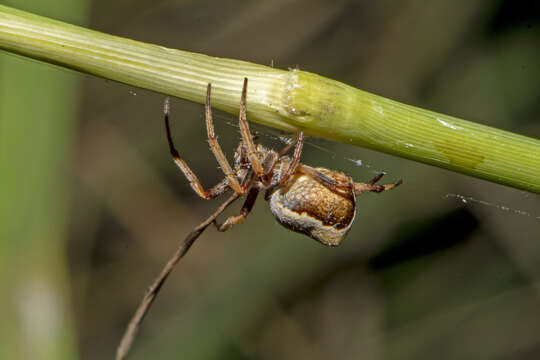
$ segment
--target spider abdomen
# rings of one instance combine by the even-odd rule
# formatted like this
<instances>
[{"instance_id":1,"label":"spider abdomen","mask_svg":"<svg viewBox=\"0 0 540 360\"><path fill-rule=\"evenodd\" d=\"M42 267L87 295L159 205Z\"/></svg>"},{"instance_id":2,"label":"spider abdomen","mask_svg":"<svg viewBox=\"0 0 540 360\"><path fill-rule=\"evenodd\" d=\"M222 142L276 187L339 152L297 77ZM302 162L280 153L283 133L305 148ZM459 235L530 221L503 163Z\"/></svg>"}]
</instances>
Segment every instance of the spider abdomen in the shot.
<instances>
[{"instance_id":1,"label":"spider abdomen","mask_svg":"<svg viewBox=\"0 0 540 360\"><path fill-rule=\"evenodd\" d=\"M355 197L352 189L330 189L309 175L301 174L295 174L286 185L279 187L271 194L269 199L271 212L283 226L293 231L305 234L322 243L329 246L338 246L350 229L355 215ZM347 183L353 181L350 177L343 173L321 168L315 169L340 183Z\"/></svg>"}]
</instances>

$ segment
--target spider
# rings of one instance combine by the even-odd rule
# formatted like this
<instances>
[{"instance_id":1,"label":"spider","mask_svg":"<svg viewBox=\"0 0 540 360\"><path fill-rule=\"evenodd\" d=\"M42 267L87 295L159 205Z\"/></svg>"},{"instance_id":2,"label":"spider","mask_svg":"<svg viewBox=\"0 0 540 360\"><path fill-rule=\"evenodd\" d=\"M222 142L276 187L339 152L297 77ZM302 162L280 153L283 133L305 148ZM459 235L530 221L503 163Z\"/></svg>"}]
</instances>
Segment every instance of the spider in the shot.
<instances>
[{"instance_id":1,"label":"spider","mask_svg":"<svg viewBox=\"0 0 540 360\"><path fill-rule=\"evenodd\" d=\"M246 106L247 81L245 77L241 97L239 119L240 130L242 138L234 155L234 168L230 165L218 143L214 130L210 104L211 84L208 84L205 107L205 119L210 147L225 175L224 179L209 190L205 190L198 178L180 156L173 143L169 123L169 101L165 101L164 116L168 145L174 161L187 178L194 191L203 199L214 199L229 190L234 192L213 214L190 232L150 286L130 321L117 349L116 360L124 360L130 350L139 328L145 316L170 273L176 265L206 228L212 223L221 231L225 231L233 225L241 223L250 213L260 191L265 191L265 199L269 201L271 211L281 225L289 229L309 236L323 244L330 246L338 246L350 229L355 215L355 196L365 191L380 192L394 188L402 183L401 179L394 184L382 185L376 184L384 174L380 174L367 183L354 182L352 178L344 173L319 167L313 167L300 163L304 134L300 130L295 142L285 147L279 152L254 143L246 117ZM230 216L221 224L216 223L216 218L233 202L241 196L247 196L239 215ZM292 157L285 155L295 146Z\"/></svg>"},{"instance_id":2,"label":"spider","mask_svg":"<svg viewBox=\"0 0 540 360\"><path fill-rule=\"evenodd\" d=\"M260 192L265 190L265 199L269 201L270 210L281 225L293 231L305 234L323 244L329 246L338 246L351 228L355 215L356 195L367 191L379 193L396 187L402 183L401 179L393 184L381 185L375 184L382 178L384 173L379 174L367 183L355 182L348 174L320 167L311 167L300 162L304 136L303 131L299 132L295 141L278 152L255 143L250 131L246 115L246 99L248 79L244 78L240 102L239 121L241 139L234 155L234 169L228 162L217 140L214 130L210 103L211 93L211 83L207 87L205 110L205 120L210 148L225 176L220 182L209 190L205 190L197 176L180 156L173 143L169 123L169 102L165 102L164 118L169 149L174 161L187 178L193 190L203 199L213 199L231 189L238 196L247 196L239 214L230 216L222 224L212 221L219 231L225 231L233 225L241 223L249 215ZM285 154L294 146L292 158Z\"/></svg>"}]
</instances>

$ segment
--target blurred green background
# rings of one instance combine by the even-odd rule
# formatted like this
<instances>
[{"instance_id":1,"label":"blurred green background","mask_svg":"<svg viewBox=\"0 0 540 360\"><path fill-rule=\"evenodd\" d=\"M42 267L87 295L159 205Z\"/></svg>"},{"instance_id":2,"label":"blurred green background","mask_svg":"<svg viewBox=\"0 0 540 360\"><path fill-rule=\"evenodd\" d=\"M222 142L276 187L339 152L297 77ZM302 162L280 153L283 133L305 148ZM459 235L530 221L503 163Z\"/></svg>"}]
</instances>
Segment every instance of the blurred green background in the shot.
<instances>
[{"instance_id":1,"label":"blurred green background","mask_svg":"<svg viewBox=\"0 0 540 360\"><path fill-rule=\"evenodd\" d=\"M262 197L246 222L223 234L209 228L169 279L144 323L131 355L133 359L534 359L540 357L540 204L538 196L371 151L317 139L309 139L302 156L305 163L343 170L363 182L385 169L387 183L402 178L405 185L389 193L360 195L354 228L340 248L327 248L277 225ZM185 235L217 207L219 201L199 200L170 159L161 118L164 96L3 53L0 57L0 296L0 359L111 359L122 332L148 285ZM535 137L540 137L540 3L536 1L418 1L286 0L262 1L161 0L10 1L8 5L109 33L180 49L274 65L280 68L299 67L399 101ZM172 123L177 148L208 187L223 177L206 143L202 106L173 98ZM230 157L239 137L233 116L216 112L216 130L224 150ZM253 125L264 144L281 147L275 130Z\"/></svg>"}]
</instances>

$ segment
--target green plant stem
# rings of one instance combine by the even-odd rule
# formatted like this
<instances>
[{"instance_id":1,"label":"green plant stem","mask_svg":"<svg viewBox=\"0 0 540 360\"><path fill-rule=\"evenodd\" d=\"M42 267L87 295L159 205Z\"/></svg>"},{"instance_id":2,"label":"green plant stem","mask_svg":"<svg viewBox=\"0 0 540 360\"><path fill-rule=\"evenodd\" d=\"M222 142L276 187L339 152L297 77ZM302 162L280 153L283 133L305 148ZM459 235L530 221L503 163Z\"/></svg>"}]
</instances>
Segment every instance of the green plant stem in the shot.
<instances>
[{"instance_id":1,"label":"green plant stem","mask_svg":"<svg viewBox=\"0 0 540 360\"><path fill-rule=\"evenodd\" d=\"M241 61L211 57L139 42L101 33L31 14L0 5L0 49L63 66L116 81L202 103L205 96L205 87L208 82L213 84L212 103L214 107L237 114L243 77L248 77L248 115L251 120L270 126L290 131L304 130L307 134L346 142L429 164L490 181L533 192L540 193L540 140L520 135L407 105L359 90L333 80L299 70L287 71Z\"/></svg>"}]
</instances>

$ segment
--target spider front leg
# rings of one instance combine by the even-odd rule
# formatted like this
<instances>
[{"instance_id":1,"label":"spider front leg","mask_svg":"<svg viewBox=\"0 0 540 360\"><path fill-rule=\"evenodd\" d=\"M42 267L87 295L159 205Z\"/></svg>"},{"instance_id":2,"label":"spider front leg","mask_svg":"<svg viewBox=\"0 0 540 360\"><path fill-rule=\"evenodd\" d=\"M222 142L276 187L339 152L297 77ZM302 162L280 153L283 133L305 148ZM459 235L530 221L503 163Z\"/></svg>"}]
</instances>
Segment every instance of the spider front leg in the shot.
<instances>
[{"instance_id":1,"label":"spider front leg","mask_svg":"<svg viewBox=\"0 0 540 360\"><path fill-rule=\"evenodd\" d=\"M295 173L297 168L300 163L300 159L303 146L304 136L304 135L303 131L300 131L297 137L295 151L294 151L292 160L284 175L280 181L281 185L285 184L289 179L291 175Z\"/></svg>"},{"instance_id":2,"label":"spider front leg","mask_svg":"<svg viewBox=\"0 0 540 360\"><path fill-rule=\"evenodd\" d=\"M299 142L300 133L299 133L294 141L292 141L289 143L283 148L278 153L280 157L286 154L292 147L297 146L298 146L298 140ZM302 132L302 142L303 140L303 130Z\"/></svg>"},{"instance_id":3,"label":"spider front leg","mask_svg":"<svg viewBox=\"0 0 540 360\"><path fill-rule=\"evenodd\" d=\"M264 176L264 170L260 160L259 161L257 150L250 131L249 126L247 119L246 101L247 93L247 87L248 79L244 77L243 87L241 97L239 113L239 125L242 138L243 142L246 147L247 153L251 166L258 177L261 178Z\"/></svg>"},{"instance_id":4,"label":"spider front leg","mask_svg":"<svg viewBox=\"0 0 540 360\"><path fill-rule=\"evenodd\" d=\"M172 138L169 122L170 107L169 98L166 98L164 106L164 119L169 149L175 163L185 175L194 191L202 198L207 199L212 199L224 193L227 189L232 188L237 194L241 195L245 194L235 176L218 143L214 131L211 114L210 105L210 84L208 84L205 110L207 131L211 150L214 154L225 174L226 178L208 191L204 189L199 179L186 163L180 156L174 145Z\"/></svg>"},{"instance_id":5,"label":"spider front leg","mask_svg":"<svg viewBox=\"0 0 540 360\"><path fill-rule=\"evenodd\" d=\"M246 199L240 211L240 215L234 215L227 218L224 223L220 225L214 220L213 222L217 229L219 231L223 232L227 230L233 225L239 224L244 221L251 211L257 198L259 191L258 189L253 187L249 191Z\"/></svg>"},{"instance_id":6,"label":"spider front leg","mask_svg":"<svg viewBox=\"0 0 540 360\"><path fill-rule=\"evenodd\" d=\"M237 178L223 152L217 140L215 133L213 124L211 108L210 104L211 88L210 82L207 87L207 93L205 105L205 119L207 130L209 144L211 150L219 164L227 179L230 187L239 195L243 195L245 192L241 186Z\"/></svg>"}]
</instances>

